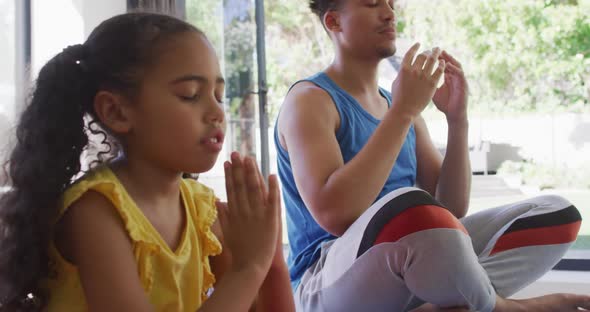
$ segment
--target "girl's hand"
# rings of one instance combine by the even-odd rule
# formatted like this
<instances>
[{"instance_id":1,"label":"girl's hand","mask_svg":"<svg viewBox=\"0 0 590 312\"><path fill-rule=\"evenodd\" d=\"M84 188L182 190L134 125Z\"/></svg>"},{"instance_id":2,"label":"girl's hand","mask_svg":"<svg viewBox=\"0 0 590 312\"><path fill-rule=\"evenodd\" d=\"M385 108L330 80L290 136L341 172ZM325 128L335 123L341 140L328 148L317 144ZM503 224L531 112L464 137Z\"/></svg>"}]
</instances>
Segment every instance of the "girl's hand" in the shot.
<instances>
[{"instance_id":1,"label":"girl's hand","mask_svg":"<svg viewBox=\"0 0 590 312\"><path fill-rule=\"evenodd\" d=\"M278 184L277 178L274 174L269 176L269 186L271 187L270 192L274 192L271 197L268 189L264 181L264 177L256 165L256 169L258 176L259 184L263 186L263 194L264 198L266 198L268 202L272 202L274 197L278 200L276 203L276 208L278 212L277 216L277 220L279 227L277 237L276 249L272 261L271 268L281 267L286 266L286 264L283 253L282 232L282 220L281 216L282 214L280 202L280 190ZM278 187L273 187L273 185L276 186Z\"/></svg>"},{"instance_id":2,"label":"girl's hand","mask_svg":"<svg viewBox=\"0 0 590 312\"><path fill-rule=\"evenodd\" d=\"M276 250L276 242L279 231L279 207L278 184L276 177L269 179L269 188L268 195L253 159L248 157L243 160L239 154L234 152L231 157L231 161L224 164L228 204L226 211L220 210L220 221L225 241L232 253L232 271L250 270L254 269L262 279L267 274Z\"/></svg>"}]
</instances>

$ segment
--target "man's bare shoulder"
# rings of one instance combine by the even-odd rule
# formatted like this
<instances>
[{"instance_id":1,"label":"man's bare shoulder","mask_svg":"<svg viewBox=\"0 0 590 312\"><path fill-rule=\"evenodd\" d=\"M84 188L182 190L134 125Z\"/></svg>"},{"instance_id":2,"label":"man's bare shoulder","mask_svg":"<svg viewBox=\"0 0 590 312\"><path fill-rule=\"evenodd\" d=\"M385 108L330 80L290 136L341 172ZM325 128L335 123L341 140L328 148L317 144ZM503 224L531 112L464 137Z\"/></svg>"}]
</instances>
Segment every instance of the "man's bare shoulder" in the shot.
<instances>
[{"instance_id":1,"label":"man's bare shoulder","mask_svg":"<svg viewBox=\"0 0 590 312\"><path fill-rule=\"evenodd\" d=\"M318 117L321 116L324 120L328 119L337 120L338 114L331 97L327 91L313 83L308 81L302 81L293 86L287 95L281 109L281 115L291 118L298 116L305 116L308 120L309 114L313 114Z\"/></svg>"},{"instance_id":2,"label":"man's bare shoulder","mask_svg":"<svg viewBox=\"0 0 590 312\"><path fill-rule=\"evenodd\" d=\"M330 95L323 89L312 82L302 81L293 86L287 95L281 108L281 112L278 119L278 126L281 143L286 148L283 135L290 133L294 135L303 131L309 131L317 134L319 131L327 131L332 132L339 127L339 114Z\"/></svg>"},{"instance_id":3,"label":"man's bare shoulder","mask_svg":"<svg viewBox=\"0 0 590 312\"><path fill-rule=\"evenodd\" d=\"M301 81L293 86L288 93L285 99L285 104L292 103L310 103L311 100L312 103L331 102L331 98L327 91L312 82L308 81Z\"/></svg>"}]
</instances>

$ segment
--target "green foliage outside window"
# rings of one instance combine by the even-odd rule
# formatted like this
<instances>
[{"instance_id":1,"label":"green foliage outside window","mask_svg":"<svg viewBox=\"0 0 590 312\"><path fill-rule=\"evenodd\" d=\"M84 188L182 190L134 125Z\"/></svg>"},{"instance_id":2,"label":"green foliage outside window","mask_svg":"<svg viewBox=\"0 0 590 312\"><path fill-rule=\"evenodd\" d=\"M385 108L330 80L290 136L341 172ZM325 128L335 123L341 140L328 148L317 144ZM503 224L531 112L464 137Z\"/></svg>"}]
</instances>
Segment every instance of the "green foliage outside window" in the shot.
<instances>
[{"instance_id":1,"label":"green foliage outside window","mask_svg":"<svg viewBox=\"0 0 590 312\"><path fill-rule=\"evenodd\" d=\"M469 78L471 89L471 109L482 114L541 112L590 112L590 0L521 0L517 1L429 0L398 1L398 28L401 38L412 41L421 41L423 47L441 46L456 55L462 62ZM272 123L285 95L292 83L322 69L329 64L333 56L333 49L329 39L317 17L310 12L305 1L279 0L265 0L267 71L269 89L270 119ZM233 63L226 63L226 73L236 72L253 64L241 64L238 59L252 61L240 53L254 47L254 24L237 24L233 31L223 34L223 11L224 3L220 0L188 1L188 17L206 31L215 46L227 56L236 53Z\"/></svg>"},{"instance_id":2,"label":"green foliage outside window","mask_svg":"<svg viewBox=\"0 0 590 312\"><path fill-rule=\"evenodd\" d=\"M505 1L440 0L434 4L426 0L405 1L402 12L408 27L403 36L443 46L459 56L465 66L472 89L472 104L476 110L484 113L497 112L501 113L546 112L589 112L590 105L590 1L553 1L531 0Z\"/></svg>"}]
</instances>

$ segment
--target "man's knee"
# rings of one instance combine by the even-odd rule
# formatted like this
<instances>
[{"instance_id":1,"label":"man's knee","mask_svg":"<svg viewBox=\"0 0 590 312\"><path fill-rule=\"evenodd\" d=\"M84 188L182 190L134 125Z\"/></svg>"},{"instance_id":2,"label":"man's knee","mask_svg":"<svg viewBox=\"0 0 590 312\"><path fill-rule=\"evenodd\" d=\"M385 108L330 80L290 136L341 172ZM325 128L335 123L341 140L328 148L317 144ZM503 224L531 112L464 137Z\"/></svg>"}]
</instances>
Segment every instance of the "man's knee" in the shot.
<instances>
[{"instance_id":1,"label":"man's knee","mask_svg":"<svg viewBox=\"0 0 590 312\"><path fill-rule=\"evenodd\" d=\"M419 232L438 229L456 230L468 235L466 230L457 218L427 193L420 190L413 190L393 199L383 206L379 212L375 214L368 224L364 232L358 252L357 257L361 255L374 245L387 242L395 242L409 235Z\"/></svg>"},{"instance_id":2,"label":"man's knee","mask_svg":"<svg viewBox=\"0 0 590 312\"><path fill-rule=\"evenodd\" d=\"M542 195L535 198L535 200L539 203L544 206L549 206L554 207L558 209L564 209L568 208L573 205L569 200L559 195L549 194L545 195ZM575 207L574 205L574 209L577 210Z\"/></svg>"},{"instance_id":3,"label":"man's knee","mask_svg":"<svg viewBox=\"0 0 590 312\"><path fill-rule=\"evenodd\" d=\"M549 245L569 244L573 243L576 239L581 226L581 216L579 210L566 199L560 196L554 195L544 195L531 199L535 204L535 210L532 214L518 219L511 224L498 239L490 254L492 255L500 252L517 248L530 246Z\"/></svg>"}]
</instances>

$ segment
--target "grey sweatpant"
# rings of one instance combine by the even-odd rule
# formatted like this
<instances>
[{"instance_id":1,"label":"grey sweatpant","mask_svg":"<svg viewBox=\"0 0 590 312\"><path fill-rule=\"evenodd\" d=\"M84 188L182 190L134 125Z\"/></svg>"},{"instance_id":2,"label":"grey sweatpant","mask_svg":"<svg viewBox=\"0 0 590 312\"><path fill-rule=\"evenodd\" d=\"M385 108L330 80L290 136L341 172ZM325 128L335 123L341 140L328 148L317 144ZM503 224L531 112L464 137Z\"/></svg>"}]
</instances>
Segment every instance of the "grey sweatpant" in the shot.
<instances>
[{"instance_id":1,"label":"grey sweatpant","mask_svg":"<svg viewBox=\"0 0 590 312\"><path fill-rule=\"evenodd\" d=\"M465 306L474 311L488 312L493 310L497 296L508 297L539 278L559 261L575 239L581 223L580 213L566 200L557 196L543 196L483 211L458 220L424 191L414 188L402 188L388 194L374 204L340 237L323 245L320 259L306 271L295 293L297 311L310 312L385 311L389 312L408 311L426 302L443 307Z\"/></svg>"}]
</instances>

